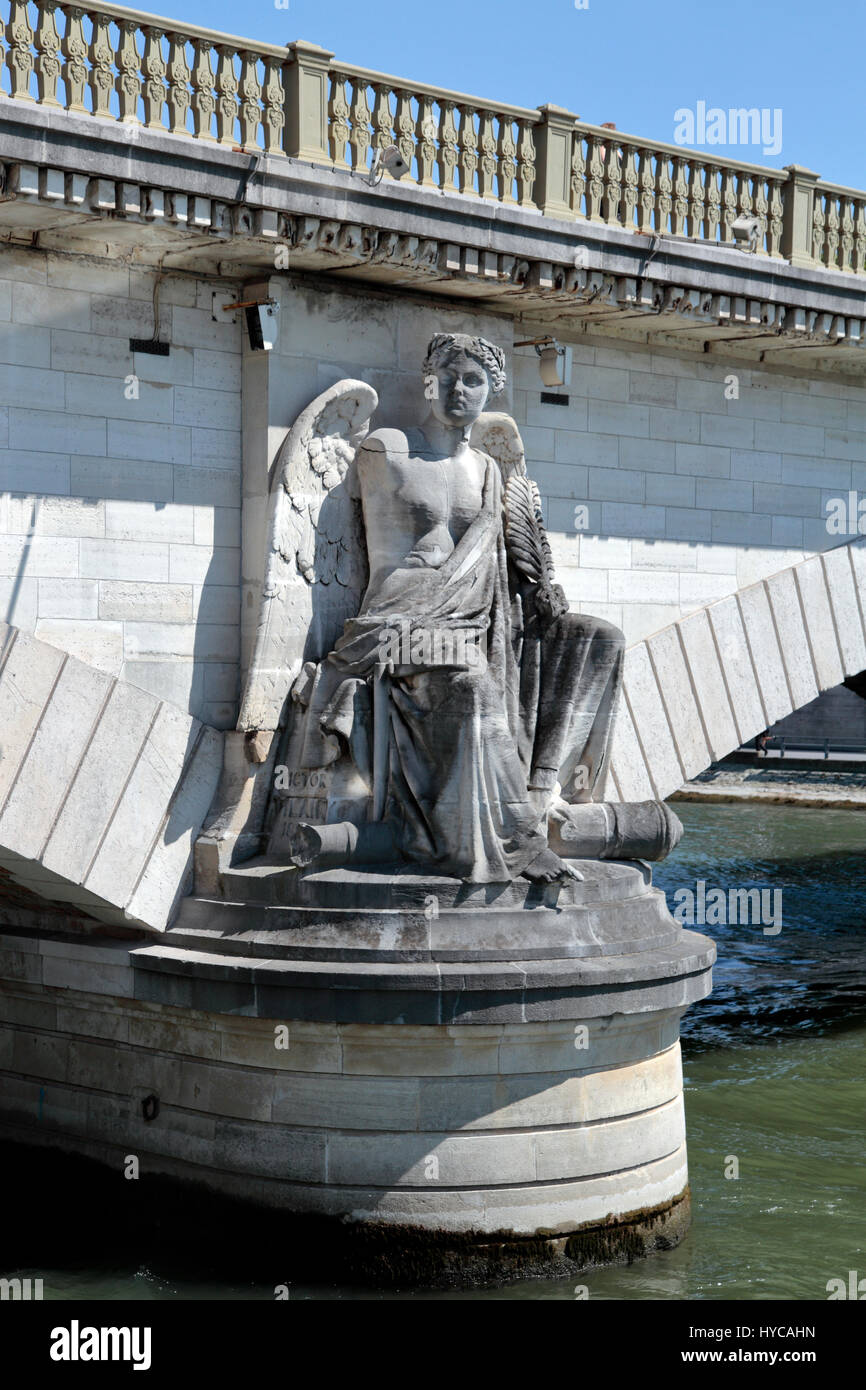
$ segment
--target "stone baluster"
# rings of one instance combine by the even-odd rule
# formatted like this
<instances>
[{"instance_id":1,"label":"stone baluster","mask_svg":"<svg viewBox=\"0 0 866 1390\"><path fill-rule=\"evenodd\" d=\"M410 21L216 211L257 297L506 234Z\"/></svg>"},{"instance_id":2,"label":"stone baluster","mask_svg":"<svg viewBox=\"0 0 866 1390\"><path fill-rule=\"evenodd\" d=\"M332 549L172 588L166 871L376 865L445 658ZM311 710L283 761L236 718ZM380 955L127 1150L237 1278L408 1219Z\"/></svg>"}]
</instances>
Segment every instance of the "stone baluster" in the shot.
<instances>
[{"instance_id":1,"label":"stone baluster","mask_svg":"<svg viewBox=\"0 0 866 1390\"><path fill-rule=\"evenodd\" d=\"M279 154L282 149L283 130L285 123L282 60L272 55L264 57L264 79L262 95L264 109L262 122L264 146L266 154Z\"/></svg>"},{"instance_id":2,"label":"stone baluster","mask_svg":"<svg viewBox=\"0 0 866 1390\"><path fill-rule=\"evenodd\" d=\"M410 172L408 177L412 177L412 171L415 158L415 120L412 110L412 93L404 88L395 92L396 109L394 119L394 123L397 147L403 160L408 166Z\"/></svg>"},{"instance_id":3,"label":"stone baluster","mask_svg":"<svg viewBox=\"0 0 866 1390\"><path fill-rule=\"evenodd\" d=\"M534 189L536 178L536 150L534 136L534 124L528 119L522 119L518 124L519 132L517 154L518 159L517 182L517 195L519 205L525 207L535 207Z\"/></svg>"},{"instance_id":4,"label":"stone baluster","mask_svg":"<svg viewBox=\"0 0 866 1390\"><path fill-rule=\"evenodd\" d=\"M119 107L119 118L122 123L139 124L138 106L142 83L141 58L137 44L138 21L124 19L118 21L119 35L118 49L116 57L117 71L116 85Z\"/></svg>"},{"instance_id":5,"label":"stone baluster","mask_svg":"<svg viewBox=\"0 0 866 1390\"><path fill-rule=\"evenodd\" d=\"M350 116L351 120L351 129L349 143L353 170L362 170L368 167L368 152L371 142L371 111L368 99L366 82L358 78L352 78L353 92Z\"/></svg>"},{"instance_id":6,"label":"stone baluster","mask_svg":"<svg viewBox=\"0 0 866 1390\"><path fill-rule=\"evenodd\" d=\"M676 156L672 159L673 169L673 180L670 234L677 236L684 236L685 232L688 209L688 186L686 174L686 159Z\"/></svg>"},{"instance_id":7,"label":"stone baluster","mask_svg":"<svg viewBox=\"0 0 866 1390\"><path fill-rule=\"evenodd\" d=\"M236 144L235 125L238 109L238 79L234 67L235 50L230 45L217 44L216 49L218 56L216 80L217 103L216 108L217 141L221 144L232 145Z\"/></svg>"},{"instance_id":8,"label":"stone baluster","mask_svg":"<svg viewBox=\"0 0 866 1390\"><path fill-rule=\"evenodd\" d=\"M733 224L737 217L736 207L736 191L735 174L732 168L726 166L723 170L722 177L721 206L720 239L723 244L730 244L734 243Z\"/></svg>"},{"instance_id":9,"label":"stone baluster","mask_svg":"<svg viewBox=\"0 0 866 1390\"><path fill-rule=\"evenodd\" d=\"M782 181L777 178L769 178L768 182L767 241L766 249L769 256L778 258L782 255L781 246L783 230L783 212Z\"/></svg>"},{"instance_id":10,"label":"stone baluster","mask_svg":"<svg viewBox=\"0 0 866 1390\"><path fill-rule=\"evenodd\" d=\"M687 234L691 237L698 239L702 237L704 226L705 204L704 179L705 174L704 167L698 160L690 161L689 174L688 206L687 221Z\"/></svg>"},{"instance_id":11,"label":"stone baluster","mask_svg":"<svg viewBox=\"0 0 866 1390\"><path fill-rule=\"evenodd\" d=\"M839 252L840 222L839 211L839 199L836 194L828 193L826 197L826 218L824 242L821 258L823 264L828 268L836 269Z\"/></svg>"},{"instance_id":12,"label":"stone baluster","mask_svg":"<svg viewBox=\"0 0 866 1390\"><path fill-rule=\"evenodd\" d=\"M38 12L38 21L35 39L38 94L38 99L41 104L60 108L61 104L57 96L57 86L61 71L60 52L60 40L55 17L58 6L57 0L42 0Z\"/></svg>"},{"instance_id":13,"label":"stone baluster","mask_svg":"<svg viewBox=\"0 0 866 1390\"><path fill-rule=\"evenodd\" d=\"M439 145L438 162L440 187L445 191L455 191L457 187L457 173L459 154L459 139L456 116L456 108L453 102L444 99L439 102L440 108Z\"/></svg>"},{"instance_id":14,"label":"stone baluster","mask_svg":"<svg viewBox=\"0 0 866 1390\"><path fill-rule=\"evenodd\" d=\"M656 201L655 179L653 168L653 151L640 147L636 152L638 172L637 225L639 232L644 235L651 235L653 231L653 218Z\"/></svg>"},{"instance_id":15,"label":"stone baluster","mask_svg":"<svg viewBox=\"0 0 866 1390\"><path fill-rule=\"evenodd\" d=\"M164 31L148 25L144 30L145 38L143 69L145 78L144 89L144 106L145 126L154 129L165 129L163 110L167 93L165 82L167 67L162 48Z\"/></svg>"},{"instance_id":16,"label":"stone baluster","mask_svg":"<svg viewBox=\"0 0 866 1390\"><path fill-rule=\"evenodd\" d=\"M34 66L34 57L32 50L34 35L30 22L26 0L10 0L10 11L7 29L8 48L6 60L10 75L10 95L19 100L32 102L36 99L29 92L30 81Z\"/></svg>"},{"instance_id":17,"label":"stone baluster","mask_svg":"<svg viewBox=\"0 0 866 1390\"><path fill-rule=\"evenodd\" d=\"M573 136L571 168L571 205L576 216L581 217L585 216L584 209L584 203L586 184L586 155L584 145L584 137L580 131L575 130Z\"/></svg>"},{"instance_id":18,"label":"stone baluster","mask_svg":"<svg viewBox=\"0 0 866 1390\"><path fill-rule=\"evenodd\" d=\"M854 240L854 220L852 199L848 196L844 196L840 201L840 231L838 260L837 269L850 273L852 260Z\"/></svg>"},{"instance_id":19,"label":"stone baluster","mask_svg":"<svg viewBox=\"0 0 866 1390\"><path fill-rule=\"evenodd\" d=\"M433 98L429 95L419 95L415 141L418 175L418 183L423 187L437 187L434 172L436 165L437 149L436 145L437 125L433 112Z\"/></svg>"},{"instance_id":20,"label":"stone baluster","mask_svg":"<svg viewBox=\"0 0 866 1390\"><path fill-rule=\"evenodd\" d=\"M766 244L768 217L768 203L766 189L766 180L761 176L754 176L753 213L759 220L759 229L757 241L757 251L762 253Z\"/></svg>"},{"instance_id":21,"label":"stone baluster","mask_svg":"<svg viewBox=\"0 0 866 1390\"><path fill-rule=\"evenodd\" d=\"M497 173L497 196L502 203L515 204L514 188L517 166L517 148L514 136L514 120L508 115L498 114L498 138L496 155Z\"/></svg>"},{"instance_id":22,"label":"stone baluster","mask_svg":"<svg viewBox=\"0 0 866 1390\"><path fill-rule=\"evenodd\" d=\"M338 168L351 168L346 156L346 149L350 135L349 117L350 111L347 88L347 79L339 74L332 74L329 101L329 152L332 160Z\"/></svg>"},{"instance_id":23,"label":"stone baluster","mask_svg":"<svg viewBox=\"0 0 866 1390\"><path fill-rule=\"evenodd\" d=\"M859 274L866 273L866 199L854 199L854 206L853 247L852 252L852 272Z\"/></svg>"},{"instance_id":24,"label":"stone baluster","mask_svg":"<svg viewBox=\"0 0 866 1390\"><path fill-rule=\"evenodd\" d=\"M240 136L239 143L242 148L254 150L259 148L258 135L260 125L262 121L262 87L258 72L258 55L248 50L241 50L239 55L241 66L239 90L240 94L239 122L240 126Z\"/></svg>"},{"instance_id":25,"label":"stone baluster","mask_svg":"<svg viewBox=\"0 0 866 1390\"><path fill-rule=\"evenodd\" d=\"M482 108L479 113L477 154L478 158L478 195L483 198L494 198L496 194L496 175L497 171L496 150L496 140L493 123L493 112Z\"/></svg>"},{"instance_id":26,"label":"stone baluster","mask_svg":"<svg viewBox=\"0 0 866 1390\"><path fill-rule=\"evenodd\" d=\"M825 214L824 193L816 189L813 206L812 225L812 263L820 263L822 258L825 238Z\"/></svg>"},{"instance_id":27,"label":"stone baluster","mask_svg":"<svg viewBox=\"0 0 866 1390\"><path fill-rule=\"evenodd\" d=\"M112 114L110 104L115 82L113 70L114 56L110 35L110 18L95 11L91 13L92 25L90 48L90 83L92 102L92 115L110 118Z\"/></svg>"},{"instance_id":28,"label":"stone baluster","mask_svg":"<svg viewBox=\"0 0 866 1390\"><path fill-rule=\"evenodd\" d=\"M623 148L622 161L622 222L627 229L632 230L635 225L635 211L638 195L638 181L636 153L635 148L626 144Z\"/></svg>"},{"instance_id":29,"label":"stone baluster","mask_svg":"<svg viewBox=\"0 0 866 1390\"><path fill-rule=\"evenodd\" d=\"M588 181L586 191L586 217L590 220L599 220L601 213L602 200L604 195L604 164L602 151L603 141L596 135L589 135L587 139L588 167Z\"/></svg>"},{"instance_id":30,"label":"stone baluster","mask_svg":"<svg viewBox=\"0 0 866 1390\"><path fill-rule=\"evenodd\" d=\"M721 198L719 184L719 172L716 166L707 163L705 167L705 199L704 222L704 237L707 241L716 243L721 216Z\"/></svg>"},{"instance_id":31,"label":"stone baluster","mask_svg":"<svg viewBox=\"0 0 866 1390\"><path fill-rule=\"evenodd\" d=\"M167 72L168 82L168 94L167 99L169 128L173 134L188 135L187 116L191 104L190 84L190 69L186 54L187 36L172 32L169 36L169 52Z\"/></svg>"},{"instance_id":32,"label":"stone baluster","mask_svg":"<svg viewBox=\"0 0 866 1390\"><path fill-rule=\"evenodd\" d=\"M195 132L196 138L213 141L212 122L216 104L214 92L214 75L211 58L211 46L207 40L196 38L193 42L194 54L191 81L193 95L192 100Z\"/></svg>"},{"instance_id":33,"label":"stone baluster","mask_svg":"<svg viewBox=\"0 0 866 1390\"><path fill-rule=\"evenodd\" d=\"M655 233L662 235L667 234L672 207L672 184L669 155L659 152L656 157L656 174Z\"/></svg>"},{"instance_id":34,"label":"stone baluster","mask_svg":"<svg viewBox=\"0 0 866 1390\"><path fill-rule=\"evenodd\" d=\"M611 136L605 143L605 156L604 160L605 176L605 190L602 203L602 217L607 225L623 226L622 201L622 182L623 174L620 144L612 131Z\"/></svg>"},{"instance_id":35,"label":"stone baluster","mask_svg":"<svg viewBox=\"0 0 866 1390\"><path fill-rule=\"evenodd\" d=\"M72 6L64 6L66 25L61 47L65 61L64 78L66 93L66 109L73 113L88 113L84 100L88 77L87 60L88 47L83 30L83 20L86 13L84 9Z\"/></svg>"},{"instance_id":36,"label":"stone baluster","mask_svg":"<svg viewBox=\"0 0 866 1390\"><path fill-rule=\"evenodd\" d=\"M478 165L477 142L475 123L475 108L467 105L460 105L461 120L459 134L458 170L460 191L469 194L475 193L475 179Z\"/></svg>"},{"instance_id":37,"label":"stone baluster","mask_svg":"<svg viewBox=\"0 0 866 1390\"><path fill-rule=\"evenodd\" d=\"M380 83L372 83L374 94L374 104L372 120L373 130L372 142L374 153L381 151L395 143L393 131L393 124L390 100L391 90L388 85Z\"/></svg>"},{"instance_id":38,"label":"stone baluster","mask_svg":"<svg viewBox=\"0 0 866 1390\"><path fill-rule=\"evenodd\" d=\"M751 182L751 176L741 171L737 171L737 216L750 216L754 215Z\"/></svg>"}]
</instances>

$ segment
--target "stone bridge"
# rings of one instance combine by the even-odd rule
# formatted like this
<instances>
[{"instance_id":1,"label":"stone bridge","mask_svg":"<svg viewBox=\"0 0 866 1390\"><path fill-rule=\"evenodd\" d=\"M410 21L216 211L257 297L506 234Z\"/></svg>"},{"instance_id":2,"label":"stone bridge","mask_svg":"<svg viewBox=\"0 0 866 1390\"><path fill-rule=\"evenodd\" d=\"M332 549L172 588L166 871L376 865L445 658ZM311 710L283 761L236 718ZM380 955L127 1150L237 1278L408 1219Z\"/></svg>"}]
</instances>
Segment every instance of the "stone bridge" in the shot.
<instances>
[{"instance_id":1,"label":"stone bridge","mask_svg":"<svg viewBox=\"0 0 866 1390\"><path fill-rule=\"evenodd\" d=\"M249 806L256 767L247 762L237 709L259 613L270 477L287 428L323 389L351 377L378 392L376 425L415 425L425 407L419 364L434 332L480 333L503 348L508 382L498 406L517 422L540 494L558 575L571 606L613 622L627 634L624 695L605 795L612 800L662 799L742 742L866 669L866 348L866 191L831 183L804 167L749 164L597 125L550 101L527 109L359 67L312 43L265 44L112 5L0 0L0 1087L0 1136L77 1151L120 1168L126 1158L259 1202L336 1216L342 1234L359 1218L452 1232L544 1241L618 1256L679 1239L689 1215L678 1018L709 990L714 944L675 923L639 865L600 863L591 883L567 885L565 911L523 912L525 883L495 904L486 941L474 908L405 906L369 879L299 923L291 906L262 930L260 907L291 898L292 876L237 868L215 889L209 807ZM536 349L554 340L573 356L571 380L542 381ZM267 303L279 330L267 352L244 311ZM275 1021L291 1023L291 1050L275 1048Z\"/></svg>"},{"instance_id":2,"label":"stone bridge","mask_svg":"<svg viewBox=\"0 0 866 1390\"><path fill-rule=\"evenodd\" d=\"M622 626L629 645L625 694L606 795L612 799L664 798L717 757L863 668L863 548L829 533L827 503L856 500L866 481L866 192L830 183L807 169L738 163L583 121L561 105L494 103L354 65L311 43L259 44L108 5L89 8L0 0L0 616L6 620L0 686L0 865L22 888L107 921L164 929L190 879L190 850L210 804L256 626L270 470L287 425L325 387L347 376L376 386L383 420L411 424L423 402L417 367L432 331L479 331L503 345L510 379L504 403L524 436L528 469L539 485L559 576L572 605ZM574 352L572 382L544 391L534 345L554 334ZM252 347L238 302L278 302L280 339L270 353ZM375 157L393 144L407 165L403 178L370 176Z\"/></svg>"}]
</instances>

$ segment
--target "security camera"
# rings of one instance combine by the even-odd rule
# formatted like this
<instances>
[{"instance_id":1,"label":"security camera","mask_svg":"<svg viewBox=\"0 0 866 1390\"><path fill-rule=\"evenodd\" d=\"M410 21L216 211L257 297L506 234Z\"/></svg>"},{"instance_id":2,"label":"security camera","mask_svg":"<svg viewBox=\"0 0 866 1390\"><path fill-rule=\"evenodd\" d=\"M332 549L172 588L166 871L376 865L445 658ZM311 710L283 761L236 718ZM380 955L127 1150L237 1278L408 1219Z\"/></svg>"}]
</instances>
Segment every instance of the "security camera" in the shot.
<instances>
[{"instance_id":1,"label":"security camera","mask_svg":"<svg viewBox=\"0 0 866 1390\"><path fill-rule=\"evenodd\" d=\"M756 252L761 229L761 223L759 217L745 214L737 217L732 226L732 230L736 244L744 250L747 245L750 252Z\"/></svg>"},{"instance_id":2,"label":"security camera","mask_svg":"<svg viewBox=\"0 0 866 1390\"><path fill-rule=\"evenodd\" d=\"M378 151L370 171L368 182L373 186L377 186L381 181L386 170L395 179L401 179L409 170L409 164L405 161L396 145L391 145Z\"/></svg>"},{"instance_id":3,"label":"security camera","mask_svg":"<svg viewBox=\"0 0 866 1390\"><path fill-rule=\"evenodd\" d=\"M562 346L554 341L536 348L539 356L539 369L543 384L550 387L567 386L570 382L572 366L572 347Z\"/></svg>"},{"instance_id":4,"label":"security camera","mask_svg":"<svg viewBox=\"0 0 866 1390\"><path fill-rule=\"evenodd\" d=\"M279 303L272 300L245 305L246 326L251 349L269 351L273 349L278 339L278 323Z\"/></svg>"}]
</instances>

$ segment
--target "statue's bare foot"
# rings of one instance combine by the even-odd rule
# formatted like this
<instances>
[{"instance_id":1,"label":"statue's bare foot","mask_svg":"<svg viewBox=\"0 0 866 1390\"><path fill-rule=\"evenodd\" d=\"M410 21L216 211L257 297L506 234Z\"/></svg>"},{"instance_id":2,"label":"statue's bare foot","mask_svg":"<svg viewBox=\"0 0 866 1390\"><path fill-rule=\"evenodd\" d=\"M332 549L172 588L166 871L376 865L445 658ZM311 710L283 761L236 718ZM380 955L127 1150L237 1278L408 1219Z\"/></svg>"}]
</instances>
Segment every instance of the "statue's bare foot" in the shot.
<instances>
[{"instance_id":1,"label":"statue's bare foot","mask_svg":"<svg viewBox=\"0 0 866 1390\"><path fill-rule=\"evenodd\" d=\"M544 883L551 883L571 878L579 881L583 881L583 875L570 864L562 859L550 849L544 849L523 871L522 876L533 882Z\"/></svg>"}]
</instances>

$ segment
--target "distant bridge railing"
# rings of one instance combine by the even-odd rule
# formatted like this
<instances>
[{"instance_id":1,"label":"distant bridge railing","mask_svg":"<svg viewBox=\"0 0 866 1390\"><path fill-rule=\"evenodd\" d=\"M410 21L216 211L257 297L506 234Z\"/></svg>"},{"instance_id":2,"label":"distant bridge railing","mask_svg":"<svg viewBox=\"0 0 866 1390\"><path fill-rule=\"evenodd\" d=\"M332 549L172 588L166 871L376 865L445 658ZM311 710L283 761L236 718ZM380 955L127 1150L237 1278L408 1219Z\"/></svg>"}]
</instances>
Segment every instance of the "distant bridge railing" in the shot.
<instances>
[{"instance_id":1,"label":"distant bridge railing","mask_svg":"<svg viewBox=\"0 0 866 1390\"><path fill-rule=\"evenodd\" d=\"M731 245L737 216L756 216L760 224L759 247L769 256L802 266L866 274L866 192L828 183L796 164L781 170L723 159L582 122L561 107L524 108L482 99L339 62L328 51L303 41L284 46L263 44L111 4L83 7L51 0L0 0L0 96L238 148L366 172L380 149L396 143L417 186L494 200L566 219L585 220L627 230Z\"/></svg>"},{"instance_id":2,"label":"distant bridge railing","mask_svg":"<svg viewBox=\"0 0 866 1390\"><path fill-rule=\"evenodd\" d=\"M768 734L764 745L758 737L747 745L748 751L754 750L759 755L763 753L774 754L781 758L791 755L795 756L799 753L820 753L825 761L832 755L843 756L847 755L861 757L866 756L866 742L853 740L846 741L827 738L819 739L811 739L795 736L776 734Z\"/></svg>"}]
</instances>

